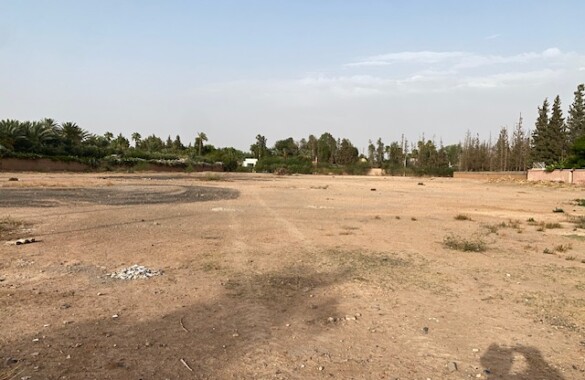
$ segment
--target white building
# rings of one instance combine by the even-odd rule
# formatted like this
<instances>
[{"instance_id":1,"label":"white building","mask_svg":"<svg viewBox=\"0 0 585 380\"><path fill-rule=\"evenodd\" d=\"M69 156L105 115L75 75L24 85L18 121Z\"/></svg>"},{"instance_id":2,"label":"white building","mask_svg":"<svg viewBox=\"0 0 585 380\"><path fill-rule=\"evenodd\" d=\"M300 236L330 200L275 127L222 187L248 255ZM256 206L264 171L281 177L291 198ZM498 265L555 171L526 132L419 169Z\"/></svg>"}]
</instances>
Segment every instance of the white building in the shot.
<instances>
[{"instance_id":1,"label":"white building","mask_svg":"<svg viewBox=\"0 0 585 380\"><path fill-rule=\"evenodd\" d=\"M242 164L243 167L255 167L258 161L258 159L254 158L245 158Z\"/></svg>"}]
</instances>

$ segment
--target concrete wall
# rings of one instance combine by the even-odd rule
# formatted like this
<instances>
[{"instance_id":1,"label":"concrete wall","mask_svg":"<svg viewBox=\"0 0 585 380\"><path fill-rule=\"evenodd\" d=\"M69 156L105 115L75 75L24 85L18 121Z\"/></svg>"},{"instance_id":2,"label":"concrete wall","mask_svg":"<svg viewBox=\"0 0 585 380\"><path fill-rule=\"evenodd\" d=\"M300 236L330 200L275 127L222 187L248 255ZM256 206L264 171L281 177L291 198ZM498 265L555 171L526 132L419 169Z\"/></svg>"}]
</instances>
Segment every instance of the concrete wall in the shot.
<instances>
[{"instance_id":1,"label":"concrete wall","mask_svg":"<svg viewBox=\"0 0 585 380\"><path fill-rule=\"evenodd\" d=\"M54 161L46 158L34 159L3 158L2 158L0 161L0 171L11 172L29 171L40 172L53 172L58 171L81 172L92 170L90 166L77 162L72 162Z\"/></svg>"},{"instance_id":2,"label":"concrete wall","mask_svg":"<svg viewBox=\"0 0 585 380\"><path fill-rule=\"evenodd\" d=\"M585 169L573 169L555 170L548 172L543 169L532 169L528 171L528 181L540 181L559 182L573 184L585 184Z\"/></svg>"},{"instance_id":3,"label":"concrete wall","mask_svg":"<svg viewBox=\"0 0 585 380\"><path fill-rule=\"evenodd\" d=\"M470 172L456 171L452 174L454 178L465 179L476 179L480 180L501 179L509 180L512 179L527 180L527 172L510 171L494 172Z\"/></svg>"}]
</instances>

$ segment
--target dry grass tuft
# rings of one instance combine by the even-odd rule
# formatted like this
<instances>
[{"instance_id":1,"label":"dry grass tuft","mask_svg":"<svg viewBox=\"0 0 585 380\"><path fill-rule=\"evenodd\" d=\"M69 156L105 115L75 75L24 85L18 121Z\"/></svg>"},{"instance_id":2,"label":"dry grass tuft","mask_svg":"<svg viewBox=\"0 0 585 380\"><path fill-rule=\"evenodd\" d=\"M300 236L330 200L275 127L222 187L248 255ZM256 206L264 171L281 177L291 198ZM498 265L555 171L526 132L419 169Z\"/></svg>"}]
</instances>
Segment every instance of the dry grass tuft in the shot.
<instances>
[{"instance_id":1,"label":"dry grass tuft","mask_svg":"<svg viewBox=\"0 0 585 380\"><path fill-rule=\"evenodd\" d=\"M0 218L0 240L4 240L7 239L19 230L25 227L25 223L23 221L15 219L9 216Z\"/></svg>"},{"instance_id":2,"label":"dry grass tuft","mask_svg":"<svg viewBox=\"0 0 585 380\"><path fill-rule=\"evenodd\" d=\"M484 252L487 248L487 243L478 236L471 238L466 238L451 234L444 237L443 244L446 248L466 252Z\"/></svg>"}]
</instances>

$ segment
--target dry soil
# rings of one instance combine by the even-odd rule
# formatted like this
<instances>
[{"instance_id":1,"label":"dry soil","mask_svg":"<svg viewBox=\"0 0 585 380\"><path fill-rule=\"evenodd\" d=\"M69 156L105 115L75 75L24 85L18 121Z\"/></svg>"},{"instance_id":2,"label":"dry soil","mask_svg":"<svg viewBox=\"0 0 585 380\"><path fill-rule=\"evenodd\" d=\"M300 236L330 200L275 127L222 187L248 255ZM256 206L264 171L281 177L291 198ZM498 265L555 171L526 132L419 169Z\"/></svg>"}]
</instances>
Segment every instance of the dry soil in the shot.
<instances>
[{"instance_id":1,"label":"dry soil","mask_svg":"<svg viewBox=\"0 0 585 380\"><path fill-rule=\"evenodd\" d=\"M573 200L585 197L584 188L559 185L421 178L201 174L169 175L146 173L128 175L1 173L0 184L0 379L469 379L585 379L585 231L570 221L585 213ZM163 272L162 276L130 281L109 278L108 274L135 263ZM467 245L471 252L448 248L444 240ZM15 239L35 237L36 243L14 246Z\"/></svg>"}]
</instances>

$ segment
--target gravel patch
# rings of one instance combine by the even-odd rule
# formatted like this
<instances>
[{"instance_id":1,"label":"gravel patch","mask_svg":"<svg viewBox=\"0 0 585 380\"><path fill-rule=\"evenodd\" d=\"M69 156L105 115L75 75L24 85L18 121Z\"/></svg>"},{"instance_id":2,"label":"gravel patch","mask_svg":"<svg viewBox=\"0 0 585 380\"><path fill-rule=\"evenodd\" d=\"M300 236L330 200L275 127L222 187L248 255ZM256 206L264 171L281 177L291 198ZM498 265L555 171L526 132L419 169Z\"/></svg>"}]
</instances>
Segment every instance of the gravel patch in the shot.
<instances>
[{"instance_id":1,"label":"gravel patch","mask_svg":"<svg viewBox=\"0 0 585 380\"><path fill-rule=\"evenodd\" d=\"M111 278L123 280L128 280L145 279L156 276L159 276L163 274L163 272L159 270L154 270L137 264L131 266L109 274Z\"/></svg>"}]
</instances>

